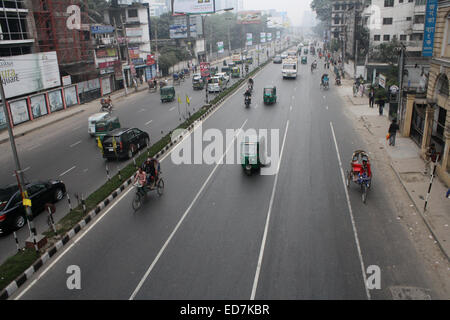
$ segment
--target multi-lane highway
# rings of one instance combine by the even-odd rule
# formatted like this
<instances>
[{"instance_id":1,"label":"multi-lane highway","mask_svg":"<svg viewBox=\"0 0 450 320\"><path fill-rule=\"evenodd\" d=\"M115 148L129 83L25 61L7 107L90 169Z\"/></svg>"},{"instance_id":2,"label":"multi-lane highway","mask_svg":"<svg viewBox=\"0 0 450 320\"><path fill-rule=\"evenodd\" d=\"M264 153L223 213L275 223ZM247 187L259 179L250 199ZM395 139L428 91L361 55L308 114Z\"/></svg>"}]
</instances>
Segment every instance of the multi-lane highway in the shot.
<instances>
[{"instance_id":1,"label":"multi-lane highway","mask_svg":"<svg viewBox=\"0 0 450 320\"><path fill-rule=\"evenodd\" d=\"M133 212L131 204L134 194L132 187L123 193L115 202L48 263L13 298L28 299L367 299L391 299L393 286L422 288L433 298L442 298L423 261L400 224L391 223L395 210L382 187L383 183L374 165L374 182L367 205L362 204L359 191L352 189L347 192L342 179L342 166L346 166L353 150L366 147L354 130L351 122L343 113L342 103L333 87L325 92L318 89L322 66L312 75L308 65L300 65L298 80L282 80L280 65L270 64L255 77L255 88L251 108L244 108L243 88L226 100L195 132L218 129L225 135L227 129L241 130L256 129L278 130L280 164L278 174L246 176L239 164L218 162L211 164L175 164L169 154L161 162L166 188L162 198L153 193L138 212ZM381 271L381 289L368 290L365 285L368 266L378 266ZM66 269L72 265L79 266L81 271L81 290L68 290ZM262 92L265 85L276 85L279 101L270 107L262 103ZM239 150L237 146L224 143L223 149L216 153L219 159ZM126 101L131 109L137 102L137 96ZM153 106L167 112L168 105ZM151 119L141 117L139 127ZM83 175L82 171L74 171L74 175Z\"/></svg>"},{"instance_id":2,"label":"multi-lane highway","mask_svg":"<svg viewBox=\"0 0 450 320\"><path fill-rule=\"evenodd\" d=\"M100 109L98 101L79 107L86 110L66 120L59 122L16 139L21 165L25 172L25 176L28 181L32 181L52 179L62 179L66 185L72 202L76 204L75 194L87 196L107 181L106 164L94 139L87 133L88 117ZM185 120L189 114L195 113L205 102L205 90L193 90L192 82L189 78L174 87L183 104L179 106L176 98L173 102L161 103L159 93L139 92L114 101L114 114L118 116L122 127L136 127L150 134L150 144L154 143ZM16 179L13 174L15 169L9 143L2 143L0 147L0 180L2 186L16 183ZM13 235L0 236L0 263L16 252L16 248ZM111 175L116 174L119 168L124 167L130 161L111 161L107 163ZM61 218L69 211L68 202L65 200L57 204L56 221ZM45 213L34 219L39 233L48 230ZM29 235L29 228L25 227L18 232L18 238L22 244ZM250 71L257 66L257 53L253 50L254 63L250 68ZM267 61L267 56L260 53L260 63ZM186 105L186 94L190 99L190 105ZM209 94L209 100L213 99L216 94ZM238 79L230 79L229 86ZM215 64L221 69L222 62Z\"/></svg>"}]
</instances>

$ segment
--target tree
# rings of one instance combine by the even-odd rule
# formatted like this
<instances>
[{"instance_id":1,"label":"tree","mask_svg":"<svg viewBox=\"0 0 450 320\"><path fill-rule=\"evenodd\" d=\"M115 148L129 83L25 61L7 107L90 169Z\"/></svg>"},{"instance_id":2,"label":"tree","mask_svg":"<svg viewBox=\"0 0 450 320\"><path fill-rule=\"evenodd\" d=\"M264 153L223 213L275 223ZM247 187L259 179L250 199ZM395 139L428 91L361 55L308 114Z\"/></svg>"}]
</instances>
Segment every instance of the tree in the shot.
<instances>
[{"instance_id":1,"label":"tree","mask_svg":"<svg viewBox=\"0 0 450 320\"><path fill-rule=\"evenodd\" d=\"M401 45L399 41L395 39L387 43L383 43L379 45L374 48L371 55L371 59L391 64L397 63L398 59L399 51L399 49Z\"/></svg>"},{"instance_id":2,"label":"tree","mask_svg":"<svg viewBox=\"0 0 450 320\"><path fill-rule=\"evenodd\" d=\"M332 7L332 0L313 0L310 5L311 9L316 12L318 19L325 22L329 21L331 19Z\"/></svg>"}]
</instances>

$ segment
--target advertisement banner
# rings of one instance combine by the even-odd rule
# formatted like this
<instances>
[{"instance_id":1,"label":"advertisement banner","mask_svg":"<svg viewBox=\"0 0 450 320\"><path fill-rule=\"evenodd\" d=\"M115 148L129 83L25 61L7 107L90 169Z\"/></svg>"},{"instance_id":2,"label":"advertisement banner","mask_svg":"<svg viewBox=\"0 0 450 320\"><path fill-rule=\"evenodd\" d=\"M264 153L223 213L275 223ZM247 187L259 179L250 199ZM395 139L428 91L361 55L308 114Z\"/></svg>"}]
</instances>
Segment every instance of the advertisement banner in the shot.
<instances>
[{"instance_id":1,"label":"advertisement banner","mask_svg":"<svg viewBox=\"0 0 450 320\"><path fill-rule=\"evenodd\" d=\"M434 39L435 30L437 13L438 0L427 0L425 12L426 13L425 18L423 44L422 56L426 57L430 57L433 55Z\"/></svg>"},{"instance_id":2,"label":"advertisement banner","mask_svg":"<svg viewBox=\"0 0 450 320\"><path fill-rule=\"evenodd\" d=\"M98 26L91 26L91 34L100 34L113 33L114 31L114 27L109 25L102 25Z\"/></svg>"},{"instance_id":3,"label":"advertisement banner","mask_svg":"<svg viewBox=\"0 0 450 320\"><path fill-rule=\"evenodd\" d=\"M62 84L63 86L67 86L72 84L71 80L71 76L69 75L67 76L63 76L62 79Z\"/></svg>"},{"instance_id":4,"label":"advertisement banner","mask_svg":"<svg viewBox=\"0 0 450 320\"><path fill-rule=\"evenodd\" d=\"M15 125L28 121L30 119L28 111L27 100L28 99L21 99L23 100L12 101L14 102L9 102L10 109L13 123Z\"/></svg>"},{"instance_id":5,"label":"advertisement banner","mask_svg":"<svg viewBox=\"0 0 450 320\"><path fill-rule=\"evenodd\" d=\"M217 42L218 52L219 53L224 53L224 44L221 40L221 42Z\"/></svg>"},{"instance_id":6,"label":"advertisement banner","mask_svg":"<svg viewBox=\"0 0 450 320\"><path fill-rule=\"evenodd\" d=\"M282 28L283 26L283 19L280 15L280 17L268 17L267 22L267 27L270 28Z\"/></svg>"},{"instance_id":7,"label":"advertisement banner","mask_svg":"<svg viewBox=\"0 0 450 320\"><path fill-rule=\"evenodd\" d=\"M76 87L75 86L72 86L64 88L64 95L67 108L68 107L78 104L76 89Z\"/></svg>"},{"instance_id":8,"label":"advertisement banner","mask_svg":"<svg viewBox=\"0 0 450 320\"><path fill-rule=\"evenodd\" d=\"M238 12L237 20L237 24L260 24L261 22L261 11L257 11L253 10L251 11L242 11Z\"/></svg>"},{"instance_id":9,"label":"advertisement banner","mask_svg":"<svg viewBox=\"0 0 450 320\"><path fill-rule=\"evenodd\" d=\"M136 59L140 58L139 54L140 52L139 47L129 47L129 58L132 59Z\"/></svg>"},{"instance_id":10,"label":"advertisement banner","mask_svg":"<svg viewBox=\"0 0 450 320\"><path fill-rule=\"evenodd\" d=\"M122 68L121 64L118 64L114 66L114 72L116 81L117 80L121 80L123 79Z\"/></svg>"},{"instance_id":11,"label":"advertisement banner","mask_svg":"<svg viewBox=\"0 0 450 320\"><path fill-rule=\"evenodd\" d=\"M266 33L262 32L261 31L260 38L260 43L265 43L266 41Z\"/></svg>"},{"instance_id":12,"label":"advertisement banner","mask_svg":"<svg viewBox=\"0 0 450 320\"><path fill-rule=\"evenodd\" d=\"M173 0L172 9L172 13L194 14L209 13L214 13L214 0Z\"/></svg>"},{"instance_id":13,"label":"advertisement banner","mask_svg":"<svg viewBox=\"0 0 450 320\"><path fill-rule=\"evenodd\" d=\"M141 37L143 34L142 29L140 28L126 28L126 36L129 37Z\"/></svg>"},{"instance_id":14,"label":"advertisement banner","mask_svg":"<svg viewBox=\"0 0 450 320\"><path fill-rule=\"evenodd\" d=\"M45 94L42 94L30 97L31 106L31 110L33 115L33 118L37 118L47 114L48 112L47 107L47 103Z\"/></svg>"},{"instance_id":15,"label":"advertisement banner","mask_svg":"<svg viewBox=\"0 0 450 320\"><path fill-rule=\"evenodd\" d=\"M247 33L246 40L247 47L248 46L252 46L252 33Z\"/></svg>"},{"instance_id":16,"label":"advertisement banner","mask_svg":"<svg viewBox=\"0 0 450 320\"><path fill-rule=\"evenodd\" d=\"M117 54L116 49L112 48L107 48L109 49L100 49L96 50L96 56L99 58L109 57L113 57L117 56Z\"/></svg>"},{"instance_id":17,"label":"advertisement banner","mask_svg":"<svg viewBox=\"0 0 450 320\"><path fill-rule=\"evenodd\" d=\"M155 58L153 55L147 55L147 58L146 63L148 66L152 65L156 63Z\"/></svg>"},{"instance_id":18,"label":"advertisement banner","mask_svg":"<svg viewBox=\"0 0 450 320\"><path fill-rule=\"evenodd\" d=\"M3 81L6 98L11 98L50 88L56 87L61 85L61 80L56 52L47 52L43 53L31 54L0 58L0 71Z\"/></svg>"},{"instance_id":19,"label":"advertisement banner","mask_svg":"<svg viewBox=\"0 0 450 320\"><path fill-rule=\"evenodd\" d=\"M103 95L106 95L111 93L112 92L111 85L110 77L103 77L105 78L101 78L102 92Z\"/></svg>"},{"instance_id":20,"label":"advertisement banner","mask_svg":"<svg viewBox=\"0 0 450 320\"><path fill-rule=\"evenodd\" d=\"M271 42L272 40L272 33L268 33L266 34L267 42Z\"/></svg>"},{"instance_id":21,"label":"advertisement banner","mask_svg":"<svg viewBox=\"0 0 450 320\"><path fill-rule=\"evenodd\" d=\"M169 27L169 34L171 39L179 39L186 38L188 37L188 33L186 16L175 16L177 17L173 17L173 22ZM193 16L195 17L190 17L190 35L193 39L197 37L197 25L198 21L197 17ZM201 21L200 19L200 23L201 25Z\"/></svg>"},{"instance_id":22,"label":"advertisement banner","mask_svg":"<svg viewBox=\"0 0 450 320\"><path fill-rule=\"evenodd\" d=\"M201 76L204 77L208 77L210 76L210 72L209 70L210 64L207 62L201 62L200 65Z\"/></svg>"},{"instance_id":23,"label":"advertisement banner","mask_svg":"<svg viewBox=\"0 0 450 320\"><path fill-rule=\"evenodd\" d=\"M100 63L99 63L98 67L101 69L110 67L114 67L116 65L120 65L120 61L118 60L113 60L115 61L111 61Z\"/></svg>"},{"instance_id":24,"label":"advertisement banner","mask_svg":"<svg viewBox=\"0 0 450 320\"><path fill-rule=\"evenodd\" d=\"M61 90L56 90L48 93L49 103L50 107L50 111L53 112L60 110L62 110L64 107L62 97Z\"/></svg>"}]
</instances>

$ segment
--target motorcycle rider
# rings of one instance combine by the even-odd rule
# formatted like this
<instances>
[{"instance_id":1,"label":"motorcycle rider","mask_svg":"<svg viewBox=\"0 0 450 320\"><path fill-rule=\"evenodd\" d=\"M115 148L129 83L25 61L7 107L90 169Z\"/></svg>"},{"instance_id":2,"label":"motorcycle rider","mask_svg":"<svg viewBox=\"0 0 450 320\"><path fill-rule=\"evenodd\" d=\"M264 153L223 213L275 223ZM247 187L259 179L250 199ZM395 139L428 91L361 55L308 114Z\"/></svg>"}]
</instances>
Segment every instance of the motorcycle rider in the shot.
<instances>
[{"instance_id":1,"label":"motorcycle rider","mask_svg":"<svg viewBox=\"0 0 450 320\"><path fill-rule=\"evenodd\" d=\"M335 78L336 85L341 85L341 78L339 73L336 74L336 80Z\"/></svg>"},{"instance_id":2,"label":"motorcycle rider","mask_svg":"<svg viewBox=\"0 0 450 320\"><path fill-rule=\"evenodd\" d=\"M325 86L325 83L328 83L328 74L326 73L324 73L321 78L321 85L324 86Z\"/></svg>"},{"instance_id":3,"label":"motorcycle rider","mask_svg":"<svg viewBox=\"0 0 450 320\"><path fill-rule=\"evenodd\" d=\"M246 103L248 100L248 104L252 103L251 102L251 93L250 88L247 88L247 89L244 94L245 100Z\"/></svg>"},{"instance_id":4,"label":"motorcycle rider","mask_svg":"<svg viewBox=\"0 0 450 320\"><path fill-rule=\"evenodd\" d=\"M102 110L105 110L109 112L112 112L112 100L110 96L109 96L105 99L103 99L101 100Z\"/></svg>"}]
</instances>

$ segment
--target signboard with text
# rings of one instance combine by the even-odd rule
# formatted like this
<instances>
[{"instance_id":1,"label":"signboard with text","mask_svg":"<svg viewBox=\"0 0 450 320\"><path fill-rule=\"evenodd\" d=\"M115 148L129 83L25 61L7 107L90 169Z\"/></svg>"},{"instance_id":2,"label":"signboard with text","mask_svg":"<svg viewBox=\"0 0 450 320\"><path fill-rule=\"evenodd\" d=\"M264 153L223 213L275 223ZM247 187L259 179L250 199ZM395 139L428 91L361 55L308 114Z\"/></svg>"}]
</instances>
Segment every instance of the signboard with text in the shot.
<instances>
[{"instance_id":1,"label":"signboard with text","mask_svg":"<svg viewBox=\"0 0 450 320\"><path fill-rule=\"evenodd\" d=\"M434 38L437 14L438 0L427 0L425 12L425 21L424 28L423 45L422 56L429 57L433 56Z\"/></svg>"},{"instance_id":2,"label":"signboard with text","mask_svg":"<svg viewBox=\"0 0 450 320\"><path fill-rule=\"evenodd\" d=\"M173 0L172 9L172 13L196 14L205 13L215 13L214 6L214 0Z\"/></svg>"},{"instance_id":3,"label":"signboard with text","mask_svg":"<svg viewBox=\"0 0 450 320\"><path fill-rule=\"evenodd\" d=\"M238 13L237 20L237 24L260 24L261 22L261 11L241 11L239 12Z\"/></svg>"}]
</instances>

